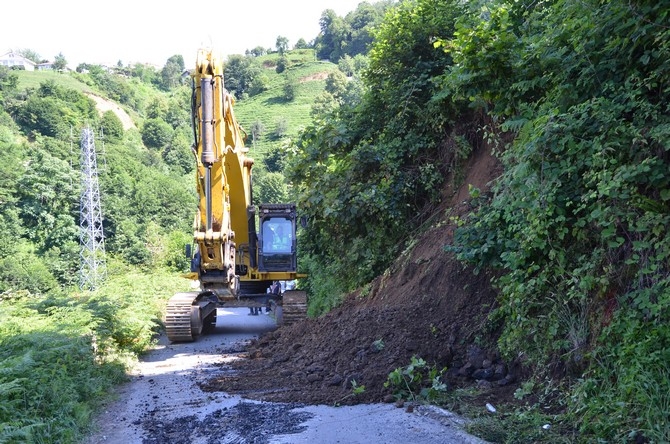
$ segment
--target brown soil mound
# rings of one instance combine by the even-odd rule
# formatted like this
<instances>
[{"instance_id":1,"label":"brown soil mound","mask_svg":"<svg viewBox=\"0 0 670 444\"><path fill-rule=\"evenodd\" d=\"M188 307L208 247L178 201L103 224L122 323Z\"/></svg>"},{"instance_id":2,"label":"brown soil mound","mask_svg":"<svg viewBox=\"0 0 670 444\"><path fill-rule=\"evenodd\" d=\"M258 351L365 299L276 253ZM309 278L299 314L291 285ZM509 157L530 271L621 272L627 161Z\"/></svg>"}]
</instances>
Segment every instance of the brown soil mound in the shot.
<instances>
[{"instance_id":1,"label":"brown soil mound","mask_svg":"<svg viewBox=\"0 0 670 444\"><path fill-rule=\"evenodd\" d=\"M409 364L413 356L422 358L430 365L448 369L445 379L451 388L465 384L477 384L485 389L488 399L495 400L498 393L508 396L516 375L499 357L495 350L496 332L487 327L487 316L495 306L496 293L490 282L492 276L486 273L475 274L443 249L451 242L454 226L449 217L468 212L467 191L468 183L483 190L499 172L498 162L483 148L473 156L464 185L447 200L430 228L424 232L413 247L400 257L387 273L373 282L366 295L351 294L341 306L324 316L281 328L252 342L248 350L248 358L232 364L237 371L210 381L202 388L242 394L247 397L260 400L317 404L348 404L391 400L392 390L383 386L390 372ZM352 381L359 386L365 386L365 391L354 395Z\"/></svg>"}]
</instances>

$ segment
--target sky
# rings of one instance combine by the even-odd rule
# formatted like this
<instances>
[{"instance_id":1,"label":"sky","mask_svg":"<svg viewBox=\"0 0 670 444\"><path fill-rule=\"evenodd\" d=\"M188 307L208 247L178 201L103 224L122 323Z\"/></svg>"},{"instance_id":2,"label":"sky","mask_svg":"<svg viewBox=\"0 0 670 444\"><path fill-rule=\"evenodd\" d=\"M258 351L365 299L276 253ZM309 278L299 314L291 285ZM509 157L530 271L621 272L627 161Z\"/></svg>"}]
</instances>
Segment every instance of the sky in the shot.
<instances>
[{"instance_id":1,"label":"sky","mask_svg":"<svg viewBox=\"0 0 670 444\"><path fill-rule=\"evenodd\" d=\"M173 2L162 0L10 0L1 7L3 22L0 28L0 54L10 50L27 49L35 51L44 59L52 60L61 52L72 69L81 63L116 65L119 60L125 65L148 62L161 68L172 55L183 55L186 67L194 65L198 49L202 47L211 48L225 56L232 54L244 54L245 50L257 47L274 48L278 36L288 37L290 48L302 37L308 42L315 38L320 31L319 20L324 9L332 9L341 17L353 11L362 0L222 0L207 2Z\"/></svg>"}]
</instances>

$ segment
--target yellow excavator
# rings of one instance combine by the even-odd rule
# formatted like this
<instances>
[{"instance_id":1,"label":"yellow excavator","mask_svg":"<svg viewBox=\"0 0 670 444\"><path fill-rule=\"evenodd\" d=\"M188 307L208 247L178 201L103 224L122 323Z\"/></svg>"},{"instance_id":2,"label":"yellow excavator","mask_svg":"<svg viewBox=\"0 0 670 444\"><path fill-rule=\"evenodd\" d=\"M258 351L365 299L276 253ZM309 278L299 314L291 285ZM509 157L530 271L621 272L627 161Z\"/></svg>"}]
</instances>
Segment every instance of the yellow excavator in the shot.
<instances>
[{"instance_id":1,"label":"yellow excavator","mask_svg":"<svg viewBox=\"0 0 670 444\"><path fill-rule=\"evenodd\" d=\"M224 87L224 61L210 49L200 49L197 56L195 69L192 73L192 95L191 102L196 164L196 186L199 199L194 222L194 249L187 247L187 254L191 260L190 278L199 281L199 290L175 294L167 303L165 322L168 339L173 342L193 341L201 334L212 330L216 322L217 307L221 305L250 307L251 314L259 314L263 308L281 313L277 321L288 324L306 317L307 297L305 292L297 290L273 291L279 282L292 282L306 276L297 272L297 214L295 204L261 204L256 207L252 200L252 173L253 159L247 156L249 150L244 143L246 137L233 112L234 98Z\"/></svg>"}]
</instances>

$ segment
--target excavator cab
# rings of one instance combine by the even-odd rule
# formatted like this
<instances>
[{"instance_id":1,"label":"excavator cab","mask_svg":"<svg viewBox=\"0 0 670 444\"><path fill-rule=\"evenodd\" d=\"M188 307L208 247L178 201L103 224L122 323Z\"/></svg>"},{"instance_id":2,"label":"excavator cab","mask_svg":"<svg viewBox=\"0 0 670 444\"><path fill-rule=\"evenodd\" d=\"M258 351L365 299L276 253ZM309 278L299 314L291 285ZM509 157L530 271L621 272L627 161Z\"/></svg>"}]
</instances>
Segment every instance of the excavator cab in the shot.
<instances>
[{"instance_id":1,"label":"excavator cab","mask_svg":"<svg viewBox=\"0 0 670 444\"><path fill-rule=\"evenodd\" d=\"M296 212L296 208L294 204L264 204L259 206L258 270L262 272L297 272Z\"/></svg>"}]
</instances>

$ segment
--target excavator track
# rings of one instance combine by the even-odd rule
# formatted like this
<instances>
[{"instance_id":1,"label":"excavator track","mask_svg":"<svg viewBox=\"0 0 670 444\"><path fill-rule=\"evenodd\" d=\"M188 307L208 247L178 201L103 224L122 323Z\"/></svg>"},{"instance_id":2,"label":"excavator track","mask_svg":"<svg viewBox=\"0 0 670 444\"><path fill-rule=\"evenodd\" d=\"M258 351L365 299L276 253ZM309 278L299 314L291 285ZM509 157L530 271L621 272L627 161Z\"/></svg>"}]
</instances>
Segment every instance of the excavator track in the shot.
<instances>
[{"instance_id":1,"label":"excavator track","mask_svg":"<svg viewBox=\"0 0 670 444\"><path fill-rule=\"evenodd\" d=\"M305 291L291 290L283 292L282 301L282 325L290 325L303 320L307 318L307 295Z\"/></svg>"},{"instance_id":2,"label":"excavator track","mask_svg":"<svg viewBox=\"0 0 670 444\"><path fill-rule=\"evenodd\" d=\"M194 340L205 331L211 329L216 321L216 303L209 298L197 292L189 292L185 293L177 293L168 301L166 310L165 321L166 331L168 338L171 342L190 342Z\"/></svg>"}]
</instances>

